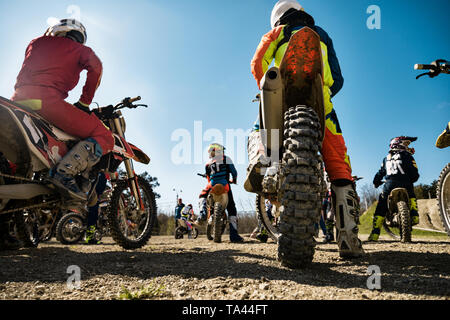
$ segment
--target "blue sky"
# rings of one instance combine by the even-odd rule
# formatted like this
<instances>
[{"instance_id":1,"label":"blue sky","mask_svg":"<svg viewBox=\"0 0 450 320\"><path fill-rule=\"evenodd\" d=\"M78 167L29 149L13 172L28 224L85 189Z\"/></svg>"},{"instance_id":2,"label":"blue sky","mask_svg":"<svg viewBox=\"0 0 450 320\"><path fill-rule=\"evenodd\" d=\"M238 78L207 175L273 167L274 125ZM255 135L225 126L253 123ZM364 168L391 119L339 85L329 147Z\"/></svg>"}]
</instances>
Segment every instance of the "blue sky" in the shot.
<instances>
[{"instance_id":1,"label":"blue sky","mask_svg":"<svg viewBox=\"0 0 450 320\"><path fill-rule=\"evenodd\" d=\"M250 61L261 38L270 28L270 13L276 0L209 0L55 1L1 1L0 6L0 39L2 46L0 53L0 95L10 97L29 41L43 34L49 17L65 18L78 13L66 11L73 5L80 9L79 16L88 31L88 44L103 61L104 70L103 79L94 99L101 105L116 103L124 97L140 95L151 108L125 111L127 123L127 139L142 148L153 159L149 166L135 165L138 172L145 170L159 179L161 185L157 190L162 196L158 205L167 211L175 202L175 189L182 190L181 197L196 208L197 197L205 182L195 174L203 171L203 164L194 163L194 141L192 141L192 164L174 164L171 153L180 141L173 141L172 134L178 129L184 129L194 135L194 121L201 121L203 133L209 129L216 129L225 136L227 129L249 129L257 116L257 104L250 102L259 91L250 72ZM354 173L365 178L360 184L370 183L388 149L389 139L400 134L420 137L414 146L421 176L419 183L432 183L450 158L450 150L439 150L433 144L450 119L450 76L414 80L418 72L413 69L414 63L428 63L439 58L450 59L450 43L448 39L450 2L446 0L388 0L384 1L346 0L303 0L301 4L329 34L333 40L345 81L343 89L333 100L349 151ZM237 164L239 185L233 188L238 209L250 209L254 196L245 192L242 186L245 176L246 163ZM365 12L370 5L378 5L381 10L381 30L368 30L366 22L370 15ZM69 95L68 102L78 101L83 82ZM206 148L210 141L200 139L200 148Z\"/></svg>"}]
</instances>

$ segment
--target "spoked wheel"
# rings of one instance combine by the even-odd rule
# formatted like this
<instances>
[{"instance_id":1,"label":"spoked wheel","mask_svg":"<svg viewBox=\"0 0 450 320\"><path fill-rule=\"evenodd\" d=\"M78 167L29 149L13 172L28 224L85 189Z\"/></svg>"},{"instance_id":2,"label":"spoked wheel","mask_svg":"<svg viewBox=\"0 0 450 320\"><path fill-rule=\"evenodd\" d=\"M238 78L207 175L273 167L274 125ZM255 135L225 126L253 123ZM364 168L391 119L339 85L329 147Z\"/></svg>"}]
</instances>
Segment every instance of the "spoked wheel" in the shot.
<instances>
[{"instance_id":1,"label":"spoked wheel","mask_svg":"<svg viewBox=\"0 0 450 320\"><path fill-rule=\"evenodd\" d=\"M17 236L23 243L25 247L37 247L40 241L39 230L39 223L38 214L37 210L28 210L19 212L14 215L14 220L16 228Z\"/></svg>"},{"instance_id":2,"label":"spoked wheel","mask_svg":"<svg viewBox=\"0 0 450 320\"><path fill-rule=\"evenodd\" d=\"M258 195L256 197L256 209L259 220L267 231L269 236L276 242L277 242L280 235L279 225L280 217L280 206L278 205L272 204L271 217L267 211L265 203L266 199L264 196Z\"/></svg>"},{"instance_id":3,"label":"spoked wheel","mask_svg":"<svg viewBox=\"0 0 450 320\"><path fill-rule=\"evenodd\" d=\"M157 217L155 196L150 185L145 179L138 177L139 193L140 199L136 200L130 188L129 182L124 180L118 181L111 198L111 203L108 214L108 218L111 230L111 236L117 243L125 249L136 249L145 245L151 236L152 229ZM138 207L139 202L141 205L141 211Z\"/></svg>"},{"instance_id":4,"label":"spoked wheel","mask_svg":"<svg viewBox=\"0 0 450 320\"><path fill-rule=\"evenodd\" d=\"M450 162L442 171L439 178L437 189L437 196L439 207L440 216L443 223L444 227L447 232L448 236L450 236Z\"/></svg>"},{"instance_id":5,"label":"spoked wheel","mask_svg":"<svg viewBox=\"0 0 450 320\"><path fill-rule=\"evenodd\" d=\"M403 201L399 201L397 204L398 216L398 220L393 225L389 225L386 221L387 219L384 221L383 226L384 229L389 236L395 240L399 240L402 242L412 242L412 229L410 213L407 203Z\"/></svg>"},{"instance_id":6,"label":"spoked wheel","mask_svg":"<svg viewBox=\"0 0 450 320\"><path fill-rule=\"evenodd\" d=\"M180 227L182 226L175 228L175 239L183 239L184 233L184 227Z\"/></svg>"},{"instance_id":7,"label":"spoked wheel","mask_svg":"<svg viewBox=\"0 0 450 320\"><path fill-rule=\"evenodd\" d=\"M83 238L85 231L85 225L86 225L84 216L76 212L72 212L67 214L62 217L57 225L56 230L56 239L63 244L74 244L79 242Z\"/></svg>"},{"instance_id":8,"label":"spoked wheel","mask_svg":"<svg viewBox=\"0 0 450 320\"><path fill-rule=\"evenodd\" d=\"M383 224L383 227L387 234L392 238L396 240L400 240L401 238L398 232L394 232L394 230L390 228L393 228L389 226L388 226L386 222L386 220Z\"/></svg>"}]
</instances>

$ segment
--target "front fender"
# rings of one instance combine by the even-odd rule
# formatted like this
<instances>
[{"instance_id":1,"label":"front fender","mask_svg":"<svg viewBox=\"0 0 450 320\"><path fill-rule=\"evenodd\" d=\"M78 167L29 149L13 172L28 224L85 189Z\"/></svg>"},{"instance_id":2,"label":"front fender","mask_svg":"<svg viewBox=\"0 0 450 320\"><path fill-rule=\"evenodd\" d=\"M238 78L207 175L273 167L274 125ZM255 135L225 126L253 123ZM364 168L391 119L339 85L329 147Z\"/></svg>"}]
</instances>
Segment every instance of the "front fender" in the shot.
<instances>
[{"instance_id":1,"label":"front fender","mask_svg":"<svg viewBox=\"0 0 450 320\"><path fill-rule=\"evenodd\" d=\"M132 150L134 154L134 155L133 159L141 163L146 164L150 163L150 157L145 154L141 149L130 143L128 143Z\"/></svg>"}]
</instances>

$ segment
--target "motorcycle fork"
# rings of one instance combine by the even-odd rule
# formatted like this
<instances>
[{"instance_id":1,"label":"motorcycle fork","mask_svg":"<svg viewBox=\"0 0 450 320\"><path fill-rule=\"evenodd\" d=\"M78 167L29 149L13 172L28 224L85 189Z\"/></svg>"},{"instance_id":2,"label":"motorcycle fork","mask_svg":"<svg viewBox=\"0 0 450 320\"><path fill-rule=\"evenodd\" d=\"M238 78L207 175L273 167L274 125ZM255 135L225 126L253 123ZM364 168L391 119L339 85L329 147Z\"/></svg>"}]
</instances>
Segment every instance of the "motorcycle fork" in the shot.
<instances>
[{"instance_id":1,"label":"motorcycle fork","mask_svg":"<svg viewBox=\"0 0 450 320\"><path fill-rule=\"evenodd\" d=\"M137 208L140 211L144 209L144 206L140 195L139 188L137 180L137 176L135 174L133 169L131 160L130 159L126 159L125 158L124 163L128 178L130 188L135 199ZM121 124L118 117L114 119L114 123L115 129L119 135L120 136L124 138L124 135Z\"/></svg>"}]
</instances>

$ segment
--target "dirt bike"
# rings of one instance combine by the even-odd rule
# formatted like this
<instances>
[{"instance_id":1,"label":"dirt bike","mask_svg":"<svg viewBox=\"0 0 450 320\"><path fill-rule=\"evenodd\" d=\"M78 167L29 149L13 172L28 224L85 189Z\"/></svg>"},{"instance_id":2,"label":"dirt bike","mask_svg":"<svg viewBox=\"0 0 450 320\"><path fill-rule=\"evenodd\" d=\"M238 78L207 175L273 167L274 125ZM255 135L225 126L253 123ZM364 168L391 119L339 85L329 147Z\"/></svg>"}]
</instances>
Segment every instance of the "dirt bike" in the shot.
<instances>
[{"instance_id":1,"label":"dirt bike","mask_svg":"<svg viewBox=\"0 0 450 320\"><path fill-rule=\"evenodd\" d=\"M407 190L404 188L394 188L391 192L387 199L388 209L383 226L386 232L393 238L405 243L407 242L411 242L412 225L409 207L409 198ZM396 228L399 230L398 234L392 231L391 228Z\"/></svg>"},{"instance_id":2,"label":"dirt bike","mask_svg":"<svg viewBox=\"0 0 450 320\"><path fill-rule=\"evenodd\" d=\"M212 240L217 243L221 243L222 239L221 239L224 232L228 223L227 215L225 211L228 205L228 192L226 186L218 184L212 187L207 197L207 218L206 235L208 240ZM206 175L202 174L197 174L202 177L206 179Z\"/></svg>"},{"instance_id":3,"label":"dirt bike","mask_svg":"<svg viewBox=\"0 0 450 320\"><path fill-rule=\"evenodd\" d=\"M61 218L56 227L56 239L63 244L75 244L82 240L87 230L87 219L88 211L84 210L82 212L72 211L66 214ZM105 236L110 234L110 230L108 220L108 216L109 204L113 189L109 188L101 195L99 202L99 212L97 220L96 230L94 234L94 239L99 242ZM111 184L115 184L113 180Z\"/></svg>"},{"instance_id":4,"label":"dirt bike","mask_svg":"<svg viewBox=\"0 0 450 320\"><path fill-rule=\"evenodd\" d=\"M443 169L440 174L437 187L437 197L441 219L448 235L450 236L450 162ZM427 75L431 78L437 77L440 73L450 74L450 62L442 59L435 61L428 65L420 64L415 64L415 70L431 70L428 72L420 75L415 78L418 79L423 76ZM435 144L440 148L447 148L450 144L450 132L445 132L438 138L442 138L442 145L438 146L438 142Z\"/></svg>"},{"instance_id":5,"label":"dirt bike","mask_svg":"<svg viewBox=\"0 0 450 320\"><path fill-rule=\"evenodd\" d=\"M2 126L0 133L0 150L2 157L17 165L15 175L0 172L0 215L14 215L26 222L26 218L40 215L43 210L59 211L84 210L87 203L64 198L47 179L49 170L80 140L65 133L51 124L36 113L6 98L0 97L0 119ZM114 173L122 162L126 169L126 177L118 181L111 198L108 215L113 239L125 249L133 249L141 247L146 244L151 235L152 227L156 218L156 208L155 197L150 184L134 172L132 159L148 165L150 158L141 150L125 140L124 134L126 125L120 109L127 108L133 109L144 105L132 104L141 98L126 98L117 105L92 110L113 133L115 144L113 150L104 156L90 171L89 178L92 186L88 195L88 203L96 196L95 187L99 171ZM27 224L18 224L19 234L28 234ZM87 177L77 176L78 181ZM124 197L124 202L120 201Z\"/></svg>"},{"instance_id":6,"label":"dirt bike","mask_svg":"<svg viewBox=\"0 0 450 320\"><path fill-rule=\"evenodd\" d=\"M189 221L190 224L192 229L189 235L189 231L186 220L182 219L178 219L178 226L175 230L175 239L182 239L186 234L194 239L198 238L199 232L193 221Z\"/></svg>"},{"instance_id":7,"label":"dirt bike","mask_svg":"<svg viewBox=\"0 0 450 320\"><path fill-rule=\"evenodd\" d=\"M259 111L260 133L254 136L256 141L252 141L253 137L249 137L249 145L257 146L249 149L249 160L256 158L262 147L266 159L271 158L271 166L265 172L261 172L261 183L257 182L254 190L249 192L257 193L256 204L257 211L262 215L261 219L271 235L275 238L278 244L278 257L282 264L289 267L296 268L309 264L313 258L315 247L315 224L320 220L321 202L326 190L323 177L322 158L319 153L324 136L325 124L325 113L323 87L323 72L322 53L319 34L306 26L292 35L285 54L279 68L274 67L268 70L261 81L262 92ZM264 204L266 198L272 203L272 215L275 219L271 221L265 213Z\"/></svg>"}]
</instances>

